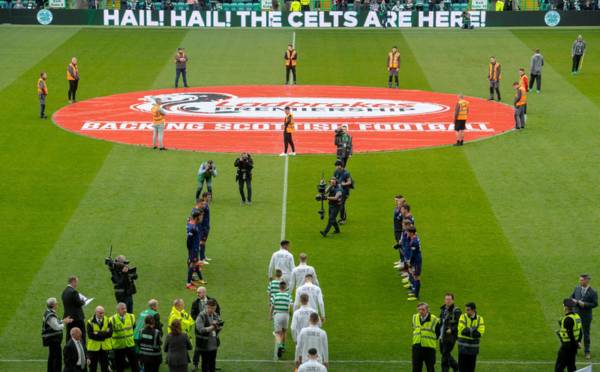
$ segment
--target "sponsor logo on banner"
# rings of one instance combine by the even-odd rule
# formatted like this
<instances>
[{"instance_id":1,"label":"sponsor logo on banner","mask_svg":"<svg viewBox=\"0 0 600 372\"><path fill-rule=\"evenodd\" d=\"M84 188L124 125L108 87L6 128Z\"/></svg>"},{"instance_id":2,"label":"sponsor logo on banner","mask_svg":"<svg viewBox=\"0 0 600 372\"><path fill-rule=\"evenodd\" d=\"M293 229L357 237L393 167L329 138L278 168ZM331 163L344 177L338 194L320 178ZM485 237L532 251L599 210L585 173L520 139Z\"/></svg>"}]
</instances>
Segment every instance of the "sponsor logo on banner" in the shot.
<instances>
[{"instance_id":1,"label":"sponsor logo on banner","mask_svg":"<svg viewBox=\"0 0 600 372\"><path fill-rule=\"evenodd\" d=\"M44 25L48 25L52 23L53 19L53 15L51 11L46 9L41 9L43 10L38 11L36 17L39 24Z\"/></svg>"},{"instance_id":2,"label":"sponsor logo on banner","mask_svg":"<svg viewBox=\"0 0 600 372\"><path fill-rule=\"evenodd\" d=\"M49 0L48 5L51 8L65 8L66 6L66 0Z\"/></svg>"},{"instance_id":3,"label":"sponsor logo on banner","mask_svg":"<svg viewBox=\"0 0 600 372\"><path fill-rule=\"evenodd\" d=\"M547 12L546 13L544 17L545 24L550 27L554 27L559 25L560 23L561 17L559 12L552 10L551 10Z\"/></svg>"},{"instance_id":4,"label":"sponsor logo on banner","mask_svg":"<svg viewBox=\"0 0 600 372\"><path fill-rule=\"evenodd\" d=\"M471 4L470 8L473 10L487 10L488 5L488 1L486 0L471 0Z\"/></svg>"},{"instance_id":5,"label":"sponsor logo on banner","mask_svg":"<svg viewBox=\"0 0 600 372\"><path fill-rule=\"evenodd\" d=\"M357 99L322 97L240 97L219 93L192 92L184 93L165 94L156 96L147 96L142 98L142 102L131 107L136 110L149 113L156 98L161 98L161 105L167 114L207 117L260 118L281 118L284 107L289 107L297 119L332 118L340 119L345 118L369 118L429 114L447 111L448 106L427 102L416 102L396 100L372 99Z\"/></svg>"},{"instance_id":6,"label":"sponsor logo on banner","mask_svg":"<svg viewBox=\"0 0 600 372\"><path fill-rule=\"evenodd\" d=\"M455 143L454 110L457 100L457 95L413 90L340 86L302 86L224 86L159 90L127 93L95 98L69 105L56 112L52 118L61 128L83 135L116 142L149 146L153 129L151 108L158 98L165 113L165 143L168 148L200 151L225 152L280 153L285 114L283 109L289 106L294 117L296 147L300 153L329 153L334 151L333 134L336 129L346 126L353 139L355 152L395 150L435 146ZM467 141L496 135L512 129L514 125L514 113L511 106L468 96L470 111L465 130Z\"/></svg>"}]
</instances>

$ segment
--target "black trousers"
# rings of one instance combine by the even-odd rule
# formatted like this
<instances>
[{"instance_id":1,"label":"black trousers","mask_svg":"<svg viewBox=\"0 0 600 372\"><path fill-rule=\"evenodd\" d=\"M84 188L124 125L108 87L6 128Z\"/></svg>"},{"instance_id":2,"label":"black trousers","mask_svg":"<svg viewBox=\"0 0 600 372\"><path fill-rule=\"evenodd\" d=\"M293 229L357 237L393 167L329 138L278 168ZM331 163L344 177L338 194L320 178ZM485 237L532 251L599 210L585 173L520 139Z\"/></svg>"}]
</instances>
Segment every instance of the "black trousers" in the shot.
<instances>
[{"instance_id":1,"label":"black trousers","mask_svg":"<svg viewBox=\"0 0 600 372\"><path fill-rule=\"evenodd\" d=\"M287 153L288 151L288 146L292 146L291 147L292 152L295 152L295 147L292 136L292 133L284 132L284 153Z\"/></svg>"},{"instance_id":2,"label":"black trousers","mask_svg":"<svg viewBox=\"0 0 600 372\"><path fill-rule=\"evenodd\" d=\"M346 213L346 202L349 196L350 195L342 195L342 201L340 207L340 218L342 221L346 221L347 216Z\"/></svg>"},{"instance_id":3,"label":"black trousers","mask_svg":"<svg viewBox=\"0 0 600 372\"><path fill-rule=\"evenodd\" d=\"M441 360L442 372L447 372L451 369L455 371L458 370L458 364L452 355L452 351L455 345L456 341L453 337L449 339L445 339L440 342L440 351L442 355Z\"/></svg>"},{"instance_id":4,"label":"black trousers","mask_svg":"<svg viewBox=\"0 0 600 372\"><path fill-rule=\"evenodd\" d=\"M412 372L421 372L423 369L423 364L425 364L427 372L435 372L435 348L423 347L419 344L412 346Z\"/></svg>"},{"instance_id":5,"label":"black trousers","mask_svg":"<svg viewBox=\"0 0 600 372\"><path fill-rule=\"evenodd\" d=\"M144 369L144 372L159 372L159 371L161 364L160 360L155 360L157 361L147 361L142 364Z\"/></svg>"},{"instance_id":6,"label":"black trousers","mask_svg":"<svg viewBox=\"0 0 600 372\"><path fill-rule=\"evenodd\" d=\"M581 319L583 336L584 352L589 354L590 350L590 346L591 342L590 337L590 330L591 326L592 318L587 316L581 316Z\"/></svg>"},{"instance_id":7,"label":"black trousers","mask_svg":"<svg viewBox=\"0 0 600 372\"><path fill-rule=\"evenodd\" d=\"M48 345L48 351L47 372L62 372L62 357L61 342L53 342Z\"/></svg>"},{"instance_id":8,"label":"black trousers","mask_svg":"<svg viewBox=\"0 0 600 372\"><path fill-rule=\"evenodd\" d=\"M529 87L530 91L533 87L534 85L534 81L536 84L536 90L540 91L541 89L541 74L531 74L530 76Z\"/></svg>"},{"instance_id":9,"label":"black trousers","mask_svg":"<svg viewBox=\"0 0 600 372\"><path fill-rule=\"evenodd\" d=\"M246 201L246 196L244 192L244 185L246 185L247 193L247 201L251 203L252 197L252 195L251 178L247 176L245 180L242 176L238 180L239 192L243 203L244 202Z\"/></svg>"},{"instance_id":10,"label":"black trousers","mask_svg":"<svg viewBox=\"0 0 600 372\"><path fill-rule=\"evenodd\" d=\"M339 232L340 230L337 220L337 216L338 216L340 210L340 206L336 204L329 204L328 217L329 215L328 223L324 231L326 233L328 233L333 226L335 232Z\"/></svg>"},{"instance_id":11,"label":"black trousers","mask_svg":"<svg viewBox=\"0 0 600 372\"><path fill-rule=\"evenodd\" d=\"M475 354L471 354L459 353L459 357L458 361L459 369L460 372L475 372L477 355Z\"/></svg>"},{"instance_id":12,"label":"black trousers","mask_svg":"<svg viewBox=\"0 0 600 372\"><path fill-rule=\"evenodd\" d=\"M136 372L139 371L137 357L133 347L129 347L131 348L115 349L114 350L115 364L115 368L117 372L123 372L126 367L125 359L127 359L132 372Z\"/></svg>"},{"instance_id":13,"label":"black trousers","mask_svg":"<svg viewBox=\"0 0 600 372\"><path fill-rule=\"evenodd\" d=\"M555 366L555 372L564 372L565 368L570 372L576 371L576 363L577 345L573 346L569 344L561 346L558 352L557 358Z\"/></svg>"},{"instance_id":14,"label":"black trousers","mask_svg":"<svg viewBox=\"0 0 600 372\"><path fill-rule=\"evenodd\" d=\"M68 95L68 99L71 101L76 101L76 92L78 88L78 81L80 80L69 80L69 86Z\"/></svg>"},{"instance_id":15,"label":"black trousers","mask_svg":"<svg viewBox=\"0 0 600 372\"><path fill-rule=\"evenodd\" d=\"M88 358L90 359L89 372L96 372L98 364L100 364L100 368L102 372L109 372L109 366L108 351L102 350L98 351L88 351Z\"/></svg>"},{"instance_id":16,"label":"black trousers","mask_svg":"<svg viewBox=\"0 0 600 372\"><path fill-rule=\"evenodd\" d=\"M214 351L202 351L200 352L202 360L201 363L201 371L204 372L215 372L216 370L216 364L217 350L212 350Z\"/></svg>"},{"instance_id":17,"label":"black trousers","mask_svg":"<svg viewBox=\"0 0 600 372\"><path fill-rule=\"evenodd\" d=\"M290 73L292 74L294 85L296 82L296 67L294 66L290 67L286 66L286 77L285 84L289 84L289 81Z\"/></svg>"},{"instance_id":18,"label":"black trousers","mask_svg":"<svg viewBox=\"0 0 600 372\"><path fill-rule=\"evenodd\" d=\"M573 55L572 60L572 72L578 72L580 65L582 55Z\"/></svg>"},{"instance_id":19,"label":"black trousers","mask_svg":"<svg viewBox=\"0 0 600 372\"><path fill-rule=\"evenodd\" d=\"M71 329L76 327L80 329L82 333L82 338L85 343L86 337L86 326L84 320L81 320L77 319L79 320L74 320L70 323L66 325L66 333L67 341L70 340L70 331Z\"/></svg>"}]
</instances>

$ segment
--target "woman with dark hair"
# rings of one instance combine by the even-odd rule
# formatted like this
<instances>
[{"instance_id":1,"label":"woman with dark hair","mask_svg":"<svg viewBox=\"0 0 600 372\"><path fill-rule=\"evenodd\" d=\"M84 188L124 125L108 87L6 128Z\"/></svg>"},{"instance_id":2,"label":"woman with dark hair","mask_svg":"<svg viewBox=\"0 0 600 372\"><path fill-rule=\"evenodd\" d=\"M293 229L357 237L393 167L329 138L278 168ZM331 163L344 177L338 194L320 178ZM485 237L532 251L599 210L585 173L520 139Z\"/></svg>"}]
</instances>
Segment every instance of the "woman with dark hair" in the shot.
<instances>
[{"instance_id":1,"label":"woman with dark hair","mask_svg":"<svg viewBox=\"0 0 600 372\"><path fill-rule=\"evenodd\" d=\"M170 372L187 372L190 360L188 350L192 350L192 345L187 334L181 330L181 321L175 318L169 326L170 332L167 336L165 341L164 350L167 354L167 363Z\"/></svg>"},{"instance_id":2,"label":"woman with dark hair","mask_svg":"<svg viewBox=\"0 0 600 372\"><path fill-rule=\"evenodd\" d=\"M162 362L161 341L161 332L155 328L155 319L151 314L145 317L144 322L145 326L140 333L139 346L139 360L143 366L145 372L158 372Z\"/></svg>"}]
</instances>

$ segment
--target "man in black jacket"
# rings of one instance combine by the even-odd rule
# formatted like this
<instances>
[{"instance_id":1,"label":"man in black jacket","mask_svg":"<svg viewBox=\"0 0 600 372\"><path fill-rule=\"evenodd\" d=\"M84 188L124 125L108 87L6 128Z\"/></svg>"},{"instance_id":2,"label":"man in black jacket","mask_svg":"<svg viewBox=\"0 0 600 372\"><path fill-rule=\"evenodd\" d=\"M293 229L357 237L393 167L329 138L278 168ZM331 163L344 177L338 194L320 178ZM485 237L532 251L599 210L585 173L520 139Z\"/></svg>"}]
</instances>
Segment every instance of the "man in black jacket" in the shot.
<instances>
[{"instance_id":1,"label":"man in black jacket","mask_svg":"<svg viewBox=\"0 0 600 372\"><path fill-rule=\"evenodd\" d=\"M462 311L454 305L454 293L445 293L444 304L441 308L440 318L441 324L440 345L442 372L448 372L451 367L454 372L458 371L458 364L451 354L456 342L458 331L458 322Z\"/></svg>"},{"instance_id":2,"label":"man in black jacket","mask_svg":"<svg viewBox=\"0 0 600 372\"><path fill-rule=\"evenodd\" d=\"M63 372L80 372L87 371L87 357L85 344L82 338L82 331L77 327L73 327L69 333L70 339L65 346L63 352L65 366Z\"/></svg>"},{"instance_id":3,"label":"man in black jacket","mask_svg":"<svg viewBox=\"0 0 600 372\"><path fill-rule=\"evenodd\" d=\"M190 315L195 321L199 314L205 311L207 303L212 300L216 303L215 313L220 316L220 307L216 299L207 296L205 287L197 287L197 298L193 301L190 313ZM194 351L193 360L193 364L195 369L197 370L200 359L200 351L197 347Z\"/></svg>"},{"instance_id":4,"label":"man in black jacket","mask_svg":"<svg viewBox=\"0 0 600 372\"><path fill-rule=\"evenodd\" d=\"M586 274L581 274L579 280L580 284L574 290L571 297L575 302L575 313L579 314L582 323L585 357L587 359L591 359L590 350L590 330L592 319L592 310L598 306L598 294L589 284L591 277Z\"/></svg>"},{"instance_id":5,"label":"man in black jacket","mask_svg":"<svg viewBox=\"0 0 600 372\"><path fill-rule=\"evenodd\" d=\"M244 152L235 160L234 165L237 169L236 179L238 182L239 187L239 191L243 205L247 203L247 205L251 205L252 199L252 192L251 183L253 164L253 160L249 153ZM247 200L244 192L244 184L246 185L247 193Z\"/></svg>"},{"instance_id":6,"label":"man in black jacket","mask_svg":"<svg viewBox=\"0 0 600 372\"><path fill-rule=\"evenodd\" d=\"M568 372L572 372L576 370L576 356L582 337L581 326L581 318L573 311L577 303L571 299L565 299L563 302L565 315L559 321L559 326L560 328L557 334L561 342L561 346L558 352L557 359L555 365L555 372L564 372L565 367Z\"/></svg>"},{"instance_id":7,"label":"man in black jacket","mask_svg":"<svg viewBox=\"0 0 600 372\"><path fill-rule=\"evenodd\" d=\"M78 279L75 275L68 278L68 285L62 293L62 301L64 308L64 313L63 318L71 317L73 321L67 325L66 329L69 336L71 329L75 327L79 328L82 333L82 338L85 342L86 335L85 330L86 329L83 308L85 302L76 289L78 284Z\"/></svg>"}]
</instances>

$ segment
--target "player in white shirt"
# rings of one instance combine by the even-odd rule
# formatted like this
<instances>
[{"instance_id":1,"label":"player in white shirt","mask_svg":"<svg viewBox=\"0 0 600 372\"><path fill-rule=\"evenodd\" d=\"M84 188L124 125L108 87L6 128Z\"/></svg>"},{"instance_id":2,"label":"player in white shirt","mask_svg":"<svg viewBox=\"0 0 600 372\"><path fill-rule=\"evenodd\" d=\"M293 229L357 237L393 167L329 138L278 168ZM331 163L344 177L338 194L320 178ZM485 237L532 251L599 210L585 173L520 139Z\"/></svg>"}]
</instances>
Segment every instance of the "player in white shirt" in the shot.
<instances>
[{"instance_id":1,"label":"player in white shirt","mask_svg":"<svg viewBox=\"0 0 600 372\"><path fill-rule=\"evenodd\" d=\"M316 311L308 305L309 298L307 294L303 293L300 297L301 307L294 312L290 329L292 333L292 337L295 343L297 343L297 338L299 334L302 329L309 326L309 318L311 313L316 313Z\"/></svg>"},{"instance_id":2,"label":"player in white shirt","mask_svg":"<svg viewBox=\"0 0 600 372\"><path fill-rule=\"evenodd\" d=\"M320 357L319 360L324 366L328 368L328 341L326 332L318 326L319 318L318 314L314 313L310 315L310 325L301 331L298 337L298 342L296 348L296 354L295 359L296 363L296 367L300 367L304 362L309 360L309 350L314 348Z\"/></svg>"},{"instance_id":3,"label":"player in white shirt","mask_svg":"<svg viewBox=\"0 0 600 372\"><path fill-rule=\"evenodd\" d=\"M303 284L306 274L312 274L314 279L314 284L319 286L319 284L316 273L314 267L307 265L307 256L304 252L299 255L299 265L296 267L294 269L291 276L291 283L289 283L289 289L292 294L295 289Z\"/></svg>"},{"instance_id":4,"label":"player in white shirt","mask_svg":"<svg viewBox=\"0 0 600 372\"><path fill-rule=\"evenodd\" d=\"M308 349L308 360L301 365L300 366L297 371L300 372L327 372L327 368L322 364L318 360L318 351L314 348Z\"/></svg>"},{"instance_id":5,"label":"player in white shirt","mask_svg":"<svg viewBox=\"0 0 600 372\"><path fill-rule=\"evenodd\" d=\"M309 299L309 306L316 310L320 316L323 323L325 320L325 311L322 292L320 288L313 284L313 278L312 274L307 274L305 277L305 284L297 288L296 293L294 305L294 309L297 310L300 306L300 296L304 293L308 295Z\"/></svg>"},{"instance_id":6,"label":"player in white shirt","mask_svg":"<svg viewBox=\"0 0 600 372\"><path fill-rule=\"evenodd\" d=\"M277 269L281 270L283 275L283 279L289 284L291 279L291 274L295 267L293 255L289 251L289 246L290 242L286 240L282 240L280 244L280 248L278 251L274 252L271 258L268 271L268 275L269 281L273 276L273 275Z\"/></svg>"}]
</instances>

